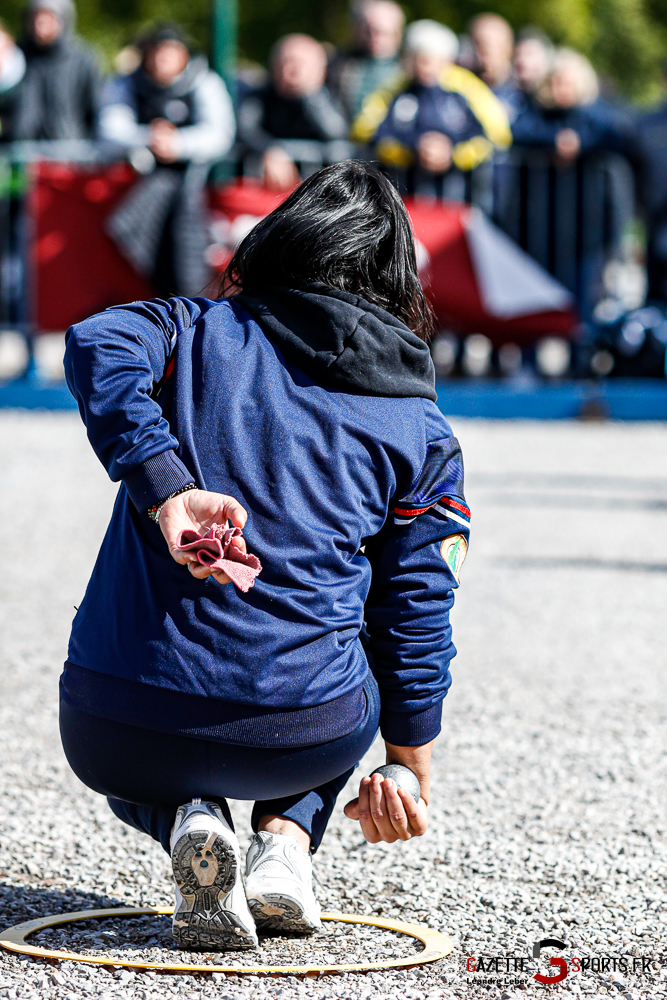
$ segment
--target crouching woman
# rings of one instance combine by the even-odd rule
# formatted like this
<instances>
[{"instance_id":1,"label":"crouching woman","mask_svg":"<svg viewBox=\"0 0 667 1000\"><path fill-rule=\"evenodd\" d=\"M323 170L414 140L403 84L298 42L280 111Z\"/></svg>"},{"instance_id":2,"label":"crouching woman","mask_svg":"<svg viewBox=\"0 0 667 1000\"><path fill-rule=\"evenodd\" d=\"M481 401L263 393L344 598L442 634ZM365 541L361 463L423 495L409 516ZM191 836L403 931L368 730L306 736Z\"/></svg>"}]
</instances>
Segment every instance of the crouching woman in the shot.
<instances>
[{"instance_id":1,"label":"crouching woman","mask_svg":"<svg viewBox=\"0 0 667 1000\"><path fill-rule=\"evenodd\" d=\"M389 761L410 766L422 784L419 803L389 779L364 777L346 812L370 842L406 840L426 832L431 746L437 734L453 655L449 615L469 532L460 448L435 404L434 375L427 344L431 321L417 274L412 233L403 204L388 181L369 164L348 161L315 173L242 241L227 270L224 298L154 300L113 308L70 329L64 366L93 448L119 490L109 527L74 624L61 686L61 734L68 761L83 783L107 797L115 816L158 840L171 855L176 892L173 932L179 946L212 949L256 947L258 928L310 932L319 928L319 908L312 889L311 855L318 849L337 797L380 729ZM255 800L245 882L227 798ZM211 530L214 538L204 563L200 538Z\"/></svg>"}]
</instances>

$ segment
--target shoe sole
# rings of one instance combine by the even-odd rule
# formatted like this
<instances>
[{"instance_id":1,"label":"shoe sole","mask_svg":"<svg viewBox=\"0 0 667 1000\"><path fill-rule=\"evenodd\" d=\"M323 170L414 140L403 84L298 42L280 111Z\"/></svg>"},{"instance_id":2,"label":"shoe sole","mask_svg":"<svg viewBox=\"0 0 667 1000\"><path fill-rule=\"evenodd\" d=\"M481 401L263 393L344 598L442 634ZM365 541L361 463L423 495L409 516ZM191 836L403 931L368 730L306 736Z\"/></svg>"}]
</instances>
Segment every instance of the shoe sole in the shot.
<instances>
[{"instance_id":1,"label":"shoe sole","mask_svg":"<svg viewBox=\"0 0 667 1000\"><path fill-rule=\"evenodd\" d=\"M177 946L182 949L212 951L253 949L257 947L256 937L243 923L239 916L220 902L235 886L238 874L238 862L233 848L223 837L201 830L185 834L175 844L172 854L172 867L174 879L183 899L173 916L172 933Z\"/></svg>"},{"instance_id":2,"label":"shoe sole","mask_svg":"<svg viewBox=\"0 0 667 1000\"><path fill-rule=\"evenodd\" d=\"M264 893L260 896L248 898L248 904L258 929L262 929L304 934L311 934L322 928L319 919L316 923L306 916L303 904L299 900L283 893Z\"/></svg>"}]
</instances>

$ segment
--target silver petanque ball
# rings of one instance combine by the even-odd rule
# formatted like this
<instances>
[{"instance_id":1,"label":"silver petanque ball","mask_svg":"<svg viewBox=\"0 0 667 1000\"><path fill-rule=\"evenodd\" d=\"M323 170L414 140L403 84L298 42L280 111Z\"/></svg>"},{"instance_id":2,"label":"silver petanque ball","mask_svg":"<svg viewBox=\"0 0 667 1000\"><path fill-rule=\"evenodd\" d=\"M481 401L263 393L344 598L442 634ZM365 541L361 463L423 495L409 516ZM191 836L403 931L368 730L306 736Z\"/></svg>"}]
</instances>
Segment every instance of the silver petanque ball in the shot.
<instances>
[{"instance_id":1,"label":"silver petanque ball","mask_svg":"<svg viewBox=\"0 0 667 1000\"><path fill-rule=\"evenodd\" d=\"M410 793L416 803L418 803L420 798L420 785L417 776L406 766L398 764L387 764L375 769L372 774L379 773L385 778L390 778L395 782L397 786L404 789Z\"/></svg>"}]
</instances>

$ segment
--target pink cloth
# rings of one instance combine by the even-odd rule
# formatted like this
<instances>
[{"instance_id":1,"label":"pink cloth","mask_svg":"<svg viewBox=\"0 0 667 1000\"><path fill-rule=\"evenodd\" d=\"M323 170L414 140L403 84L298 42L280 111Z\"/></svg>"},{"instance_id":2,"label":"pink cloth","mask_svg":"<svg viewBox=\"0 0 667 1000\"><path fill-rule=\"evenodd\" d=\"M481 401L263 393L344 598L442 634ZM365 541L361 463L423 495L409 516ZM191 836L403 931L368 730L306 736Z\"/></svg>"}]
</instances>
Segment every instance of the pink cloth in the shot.
<instances>
[{"instance_id":1,"label":"pink cloth","mask_svg":"<svg viewBox=\"0 0 667 1000\"><path fill-rule=\"evenodd\" d=\"M242 535L241 528L230 528L214 524L204 535L192 529L182 531L177 540L178 548L184 551L194 552L199 562L206 567L224 572L241 591L246 592L254 585L254 580L263 568L257 556L242 553L236 546L231 545L232 539Z\"/></svg>"}]
</instances>

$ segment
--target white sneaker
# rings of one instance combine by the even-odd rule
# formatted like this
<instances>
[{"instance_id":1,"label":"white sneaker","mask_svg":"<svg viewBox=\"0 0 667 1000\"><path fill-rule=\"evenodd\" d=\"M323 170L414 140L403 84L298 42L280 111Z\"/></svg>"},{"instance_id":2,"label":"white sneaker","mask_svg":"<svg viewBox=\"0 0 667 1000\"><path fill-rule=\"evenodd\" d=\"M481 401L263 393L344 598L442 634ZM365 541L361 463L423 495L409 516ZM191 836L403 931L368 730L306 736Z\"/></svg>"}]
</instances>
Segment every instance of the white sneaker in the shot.
<instances>
[{"instance_id":1,"label":"white sneaker","mask_svg":"<svg viewBox=\"0 0 667 1000\"><path fill-rule=\"evenodd\" d=\"M252 949L258 945L255 925L247 904L241 878L241 865L238 841L216 803L193 799L191 803L179 807L170 841L173 873L176 886L176 899L172 927L173 936L179 948L205 950Z\"/></svg>"},{"instance_id":2,"label":"white sneaker","mask_svg":"<svg viewBox=\"0 0 667 1000\"><path fill-rule=\"evenodd\" d=\"M313 891L312 863L309 855L303 852L295 837L262 831L253 836L246 859L246 880L245 891L250 909L259 928L309 934L321 928L320 914L321 910Z\"/></svg>"}]
</instances>

